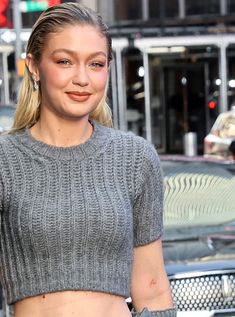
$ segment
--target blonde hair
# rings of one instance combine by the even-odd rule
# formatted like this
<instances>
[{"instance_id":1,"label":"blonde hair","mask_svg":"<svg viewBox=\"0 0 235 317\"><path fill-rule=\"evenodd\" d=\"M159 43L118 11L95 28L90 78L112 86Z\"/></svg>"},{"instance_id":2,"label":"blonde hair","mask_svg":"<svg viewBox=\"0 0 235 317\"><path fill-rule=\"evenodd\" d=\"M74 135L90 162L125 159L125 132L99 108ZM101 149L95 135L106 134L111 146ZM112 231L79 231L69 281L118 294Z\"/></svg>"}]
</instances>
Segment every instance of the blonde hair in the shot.
<instances>
[{"instance_id":1,"label":"blonde hair","mask_svg":"<svg viewBox=\"0 0 235 317\"><path fill-rule=\"evenodd\" d=\"M40 62L43 50L46 44L48 37L51 33L57 33L64 27L70 25L91 25L97 28L101 35L105 37L107 41L108 55L108 64L112 59L112 41L106 25L98 14L89 8L77 3L68 2L58 5L49 8L42 13L34 25L27 45L26 54L31 53L36 63ZM32 77L26 65L24 76L19 93L19 98L16 110L13 126L11 132L17 131L27 126L31 126L39 119L40 115L41 96L40 83L39 84L39 89L35 89ZM111 127L112 125L112 115L111 110L106 101L108 88L108 81L106 87L103 97L94 111L90 115L90 119L94 120L106 126Z\"/></svg>"}]
</instances>

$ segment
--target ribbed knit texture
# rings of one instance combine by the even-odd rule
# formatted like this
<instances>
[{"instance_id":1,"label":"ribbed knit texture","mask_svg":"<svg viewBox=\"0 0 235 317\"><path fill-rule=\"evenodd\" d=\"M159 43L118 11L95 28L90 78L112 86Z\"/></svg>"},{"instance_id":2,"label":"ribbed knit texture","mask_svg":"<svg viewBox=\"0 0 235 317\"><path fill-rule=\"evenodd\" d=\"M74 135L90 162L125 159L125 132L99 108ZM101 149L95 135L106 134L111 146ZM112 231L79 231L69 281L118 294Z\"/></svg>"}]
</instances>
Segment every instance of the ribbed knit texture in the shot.
<instances>
[{"instance_id":1,"label":"ribbed knit texture","mask_svg":"<svg viewBox=\"0 0 235 317\"><path fill-rule=\"evenodd\" d=\"M133 247L146 244L159 238L162 233L162 175L157 154L152 145L142 138L113 129L106 128L93 121L94 131L90 139L81 145L65 148L51 146L36 140L31 136L29 130L25 129L15 134L0 136L0 204L1 208L0 217L0 278L9 305L26 297L45 293L66 290L85 290L106 292L126 297L130 296L130 282L132 266Z\"/></svg>"}]
</instances>

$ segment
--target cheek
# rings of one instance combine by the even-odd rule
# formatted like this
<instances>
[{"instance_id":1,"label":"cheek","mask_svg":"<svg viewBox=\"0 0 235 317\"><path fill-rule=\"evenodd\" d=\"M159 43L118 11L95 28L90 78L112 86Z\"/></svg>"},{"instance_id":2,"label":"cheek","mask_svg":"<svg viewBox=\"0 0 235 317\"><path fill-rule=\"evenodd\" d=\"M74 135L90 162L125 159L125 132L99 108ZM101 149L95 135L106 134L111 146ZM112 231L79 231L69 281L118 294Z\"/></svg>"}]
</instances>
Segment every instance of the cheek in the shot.
<instances>
[{"instance_id":1,"label":"cheek","mask_svg":"<svg viewBox=\"0 0 235 317\"><path fill-rule=\"evenodd\" d=\"M62 71L56 67L42 67L39 72L41 81L44 86L58 87L62 87L67 83L69 76L68 72Z\"/></svg>"},{"instance_id":2,"label":"cheek","mask_svg":"<svg viewBox=\"0 0 235 317\"><path fill-rule=\"evenodd\" d=\"M108 74L107 72L103 72L103 73L98 74L96 77L94 82L93 83L96 87L97 90L104 90L106 86L108 78Z\"/></svg>"}]
</instances>

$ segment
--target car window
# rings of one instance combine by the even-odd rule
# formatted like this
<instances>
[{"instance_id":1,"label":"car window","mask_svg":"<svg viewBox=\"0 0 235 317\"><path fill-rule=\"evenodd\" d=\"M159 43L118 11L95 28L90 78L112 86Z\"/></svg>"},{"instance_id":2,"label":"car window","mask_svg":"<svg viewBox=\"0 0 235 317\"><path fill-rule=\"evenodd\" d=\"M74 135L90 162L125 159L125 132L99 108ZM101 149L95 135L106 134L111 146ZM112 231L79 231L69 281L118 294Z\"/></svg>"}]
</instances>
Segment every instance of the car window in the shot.
<instances>
[{"instance_id":1,"label":"car window","mask_svg":"<svg viewBox=\"0 0 235 317\"><path fill-rule=\"evenodd\" d=\"M235 183L235 170L233 165L228 165L200 162L162 162L164 174L165 191L164 200L164 220L166 228L182 228L200 226L212 226L226 223L233 222L235 218L235 197L234 193Z\"/></svg>"}]
</instances>

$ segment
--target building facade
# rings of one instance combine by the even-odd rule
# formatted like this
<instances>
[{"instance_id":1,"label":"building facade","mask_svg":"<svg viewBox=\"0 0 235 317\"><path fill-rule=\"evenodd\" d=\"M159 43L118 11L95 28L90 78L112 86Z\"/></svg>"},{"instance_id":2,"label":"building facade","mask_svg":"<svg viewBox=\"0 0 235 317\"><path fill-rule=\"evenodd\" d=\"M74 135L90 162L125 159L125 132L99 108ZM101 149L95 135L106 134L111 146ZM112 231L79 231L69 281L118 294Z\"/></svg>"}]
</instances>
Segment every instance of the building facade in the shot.
<instances>
[{"instance_id":1,"label":"building facade","mask_svg":"<svg viewBox=\"0 0 235 317\"><path fill-rule=\"evenodd\" d=\"M183 136L190 131L196 133L198 142L198 154L203 152L203 138L207 133L218 114L229 109L235 98L235 0L229 0L96 0L84 0L83 3L100 12L109 26L113 39L113 50L114 58L111 69L109 97L114 116L114 125L123 130L130 130L154 143L160 153L183 153ZM8 55L15 43L5 43L6 53L2 53L2 61ZM21 35L27 39L27 32L31 31L25 26ZM0 34L4 36L3 29L0 29Z\"/></svg>"}]
</instances>

